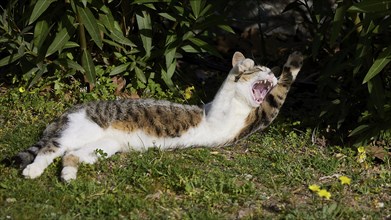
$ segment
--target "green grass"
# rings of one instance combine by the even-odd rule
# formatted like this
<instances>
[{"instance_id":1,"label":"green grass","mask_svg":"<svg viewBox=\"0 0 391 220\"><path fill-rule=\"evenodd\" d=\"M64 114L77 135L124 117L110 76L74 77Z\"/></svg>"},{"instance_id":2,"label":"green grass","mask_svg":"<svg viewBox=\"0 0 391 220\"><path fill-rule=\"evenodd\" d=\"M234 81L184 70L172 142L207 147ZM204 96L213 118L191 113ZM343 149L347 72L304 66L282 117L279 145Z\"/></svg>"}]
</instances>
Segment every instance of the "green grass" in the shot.
<instances>
[{"instance_id":1,"label":"green grass","mask_svg":"<svg viewBox=\"0 0 391 220\"><path fill-rule=\"evenodd\" d=\"M137 152L116 155L92 165L80 165L78 179L69 184L62 183L59 179L61 164L59 159L49 167L40 178L32 180L23 179L20 170L0 164L0 219L168 219L250 219L254 218L281 219L385 219L391 216L390 191L391 175L390 159L376 163L369 155L364 163L357 162L357 150L344 147L332 146L321 147L311 143L311 129L304 131L294 129L294 125L284 123L281 119L262 134L257 134L234 146L222 148L201 148L167 151L153 149L143 153ZM0 96L0 160L11 156L35 142L48 122L71 105L52 98L14 91ZM313 183L330 192L332 197L328 200L320 197L307 188ZM335 175L344 175L352 179L351 185L342 185Z\"/></svg>"}]
</instances>

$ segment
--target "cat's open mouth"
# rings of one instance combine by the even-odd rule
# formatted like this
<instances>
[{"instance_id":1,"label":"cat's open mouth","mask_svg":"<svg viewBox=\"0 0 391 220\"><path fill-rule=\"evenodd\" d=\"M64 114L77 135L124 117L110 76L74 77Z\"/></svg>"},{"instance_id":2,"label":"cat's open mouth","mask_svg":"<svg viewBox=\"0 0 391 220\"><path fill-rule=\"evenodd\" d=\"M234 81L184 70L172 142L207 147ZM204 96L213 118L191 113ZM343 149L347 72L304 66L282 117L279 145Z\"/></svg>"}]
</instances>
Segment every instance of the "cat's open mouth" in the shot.
<instances>
[{"instance_id":1,"label":"cat's open mouth","mask_svg":"<svg viewBox=\"0 0 391 220\"><path fill-rule=\"evenodd\" d=\"M256 102L259 104L261 104L265 98L267 94L268 94L272 87L272 82L268 80L261 80L255 82L252 87L252 94L255 102Z\"/></svg>"}]
</instances>

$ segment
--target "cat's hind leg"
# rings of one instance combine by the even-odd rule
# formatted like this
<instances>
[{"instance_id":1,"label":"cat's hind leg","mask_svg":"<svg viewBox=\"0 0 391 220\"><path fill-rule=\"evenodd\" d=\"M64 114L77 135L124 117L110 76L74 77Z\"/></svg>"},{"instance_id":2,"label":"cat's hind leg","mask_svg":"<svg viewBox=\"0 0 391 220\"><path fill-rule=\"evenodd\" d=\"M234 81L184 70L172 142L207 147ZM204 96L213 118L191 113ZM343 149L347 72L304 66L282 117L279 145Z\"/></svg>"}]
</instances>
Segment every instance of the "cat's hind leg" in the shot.
<instances>
[{"instance_id":1,"label":"cat's hind leg","mask_svg":"<svg viewBox=\"0 0 391 220\"><path fill-rule=\"evenodd\" d=\"M103 157L108 158L116 153L121 151L121 145L118 141L111 139L103 139L90 143L76 150L68 152L63 158L63 168L61 174L61 179L66 182L76 179L77 175L78 167L80 163L85 163L92 164L96 162L99 157Z\"/></svg>"},{"instance_id":2,"label":"cat's hind leg","mask_svg":"<svg viewBox=\"0 0 391 220\"><path fill-rule=\"evenodd\" d=\"M33 162L25 167L22 173L25 178L32 179L39 177L44 171L53 161L56 158L63 155L65 151L64 149L57 145L59 144L54 141L50 141L43 147L39 150L37 155Z\"/></svg>"}]
</instances>

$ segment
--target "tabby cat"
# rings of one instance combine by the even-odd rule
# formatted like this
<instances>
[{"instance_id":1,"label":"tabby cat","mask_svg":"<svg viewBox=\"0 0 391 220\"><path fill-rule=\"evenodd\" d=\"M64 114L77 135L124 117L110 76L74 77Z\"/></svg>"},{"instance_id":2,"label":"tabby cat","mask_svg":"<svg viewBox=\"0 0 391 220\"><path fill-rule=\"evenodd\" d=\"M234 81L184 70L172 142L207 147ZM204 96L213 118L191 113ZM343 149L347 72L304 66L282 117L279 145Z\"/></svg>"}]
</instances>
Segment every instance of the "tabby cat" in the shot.
<instances>
[{"instance_id":1,"label":"tabby cat","mask_svg":"<svg viewBox=\"0 0 391 220\"><path fill-rule=\"evenodd\" d=\"M31 179L39 177L54 159L61 156L63 165L61 176L62 180L67 182L76 178L79 163L86 163L93 164L102 153L108 157L118 152L125 152L133 150L144 150L151 147L156 147L162 149L202 146L214 147L228 145L248 136L256 131L266 128L276 117L286 97L291 85L294 81L302 65L303 57L299 52L295 52L290 55L282 70L281 76L278 80L268 67L255 65L253 60L245 58L240 52L236 52L233 57L232 62L233 67L212 102L201 107L190 105L183 105L160 100L145 99L131 100L101 101L77 105L66 112L46 128L41 139L28 149L17 154L14 158L24 168L22 174L27 178Z\"/></svg>"}]
</instances>

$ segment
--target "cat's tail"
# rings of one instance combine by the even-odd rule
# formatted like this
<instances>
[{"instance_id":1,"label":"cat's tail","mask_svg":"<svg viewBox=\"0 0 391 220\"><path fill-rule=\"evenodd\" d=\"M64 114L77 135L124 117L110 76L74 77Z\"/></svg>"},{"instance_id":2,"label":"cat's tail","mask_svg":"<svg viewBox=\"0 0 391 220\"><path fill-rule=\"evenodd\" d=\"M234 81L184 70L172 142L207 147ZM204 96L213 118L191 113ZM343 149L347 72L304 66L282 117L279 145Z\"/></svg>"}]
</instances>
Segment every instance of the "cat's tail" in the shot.
<instances>
[{"instance_id":1,"label":"cat's tail","mask_svg":"<svg viewBox=\"0 0 391 220\"><path fill-rule=\"evenodd\" d=\"M40 140L35 144L24 150L18 153L7 161L9 166L19 167L23 169L28 165L32 163L39 153L45 153L54 151L59 147L58 138L61 131L62 131L61 127L67 120L66 116L59 119L48 125L44 131L42 136Z\"/></svg>"},{"instance_id":2,"label":"cat's tail","mask_svg":"<svg viewBox=\"0 0 391 220\"><path fill-rule=\"evenodd\" d=\"M43 150L44 152L48 150L50 151L52 147L58 148L57 138L62 129L63 124L67 122L67 117L61 117L48 125L46 129L45 129L41 138L37 143L18 153L13 157L5 159L1 162L7 166L11 166L23 168L32 163L40 151Z\"/></svg>"},{"instance_id":3,"label":"cat's tail","mask_svg":"<svg viewBox=\"0 0 391 220\"><path fill-rule=\"evenodd\" d=\"M22 169L33 162L39 151L43 146L42 142L40 140L39 142L20 152L16 154L16 155L9 158L5 158L0 162L6 166L10 166L22 168Z\"/></svg>"},{"instance_id":4,"label":"cat's tail","mask_svg":"<svg viewBox=\"0 0 391 220\"><path fill-rule=\"evenodd\" d=\"M24 150L20 152L16 155L12 157L12 159L13 165L17 166L23 169L24 168L28 165L32 163L37 155L39 151L42 147L42 144L38 143L31 146L25 150Z\"/></svg>"},{"instance_id":5,"label":"cat's tail","mask_svg":"<svg viewBox=\"0 0 391 220\"><path fill-rule=\"evenodd\" d=\"M57 138L48 138L45 134L37 143L31 146L26 149L21 151L14 156L5 159L1 161L1 163L7 166L18 167L22 169L26 168L25 167L33 162L39 153L44 153L51 152L58 148Z\"/></svg>"}]
</instances>

